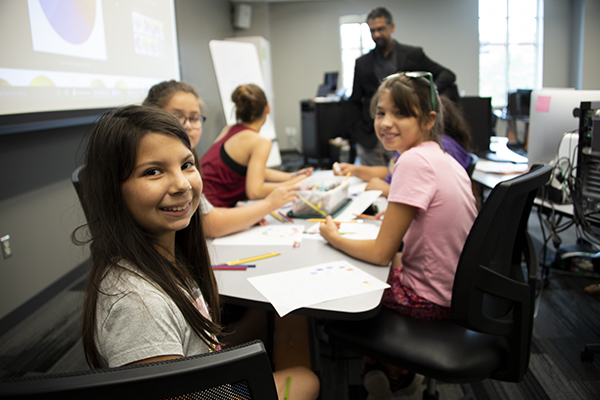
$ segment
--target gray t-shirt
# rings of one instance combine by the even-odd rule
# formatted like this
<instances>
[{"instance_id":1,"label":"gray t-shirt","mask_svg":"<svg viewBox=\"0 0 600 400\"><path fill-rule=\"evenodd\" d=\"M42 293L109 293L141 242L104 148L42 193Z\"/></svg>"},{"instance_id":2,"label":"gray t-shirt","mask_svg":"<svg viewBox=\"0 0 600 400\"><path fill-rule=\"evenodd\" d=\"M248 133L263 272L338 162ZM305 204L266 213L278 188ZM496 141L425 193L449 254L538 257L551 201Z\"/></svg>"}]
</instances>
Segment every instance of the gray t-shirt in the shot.
<instances>
[{"instance_id":1,"label":"gray t-shirt","mask_svg":"<svg viewBox=\"0 0 600 400\"><path fill-rule=\"evenodd\" d=\"M214 207L206 198L202 193L200 200L201 204L201 211L203 215L205 215L209 213Z\"/></svg>"},{"instance_id":2,"label":"gray t-shirt","mask_svg":"<svg viewBox=\"0 0 600 400\"><path fill-rule=\"evenodd\" d=\"M174 302L156 285L143 278L131 263L123 260L118 263L125 268L111 268L101 282L97 306L96 344L104 365L108 367L116 367L152 357L167 355L191 356L208 352L209 348L193 330L187 322Z\"/></svg>"}]
</instances>

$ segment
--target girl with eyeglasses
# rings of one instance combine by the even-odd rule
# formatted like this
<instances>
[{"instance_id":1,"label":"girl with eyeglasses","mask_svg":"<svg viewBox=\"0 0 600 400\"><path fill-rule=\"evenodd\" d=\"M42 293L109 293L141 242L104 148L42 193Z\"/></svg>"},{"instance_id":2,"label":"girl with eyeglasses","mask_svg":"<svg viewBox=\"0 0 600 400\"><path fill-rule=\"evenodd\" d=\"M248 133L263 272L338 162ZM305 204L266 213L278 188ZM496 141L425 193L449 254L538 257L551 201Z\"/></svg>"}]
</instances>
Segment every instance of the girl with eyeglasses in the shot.
<instances>
[{"instance_id":1,"label":"girl with eyeglasses","mask_svg":"<svg viewBox=\"0 0 600 400\"><path fill-rule=\"evenodd\" d=\"M201 160L201 166L205 183L204 194L210 202L219 207L233 207L238 201L248 199L252 200L263 199L279 187L297 183L312 174L312 168L303 169L295 173L290 173L273 169L267 168L266 164L271 150L271 141L259 135L259 131L265 123L270 110L265 94L259 86L252 84L238 86L232 94L232 100L235 106L237 124L230 126L226 126L215 140L212 146L204 155Z\"/></svg>"},{"instance_id":2,"label":"girl with eyeglasses","mask_svg":"<svg viewBox=\"0 0 600 400\"><path fill-rule=\"evenodd\" d=\"M437 94L425 74L399 73L384 80L373 97L371 105L376 135L387 150L396 150L401 154L393 170L387 209L377 238L373 240L353 240L340 235L331 216L320 227L321 234L333 247L361 260L384 266L392 264L388 281L391 287L383 293L383 305L402 314L422 319L450 319L451 294L455 272L462 249L477 213L469 176L463 167L442 149L440 141L443 124L443 111ZM401 368L373 360L366 360L363 378L364 386L373 399L392 399L394 395L405 395L414 392L424 378ZM404 252L398 253L400 243L404 243Z\"/></svg>"},{"instance_id":3,"label":"girl with eyeglasses","mask_svg":"<svg viewBox=\"0 0 600 400\"><path fill-rule=\"evenodd\" d=\"M283 185L274 190L262 200L243 207L230 208L213 206L204 195L201 196L205 235L212 237L220 237L243 230L258 223L262 225L267 223L264 216L288 203L297 200L296 186L292 185ZM165 110L177 117L185 129L191 142L192 149L197 145L200 139L205 118L202 113L204 107L201 100L193 86L184 82L171 80L159 83L151 88L143 104L149 106L157 107ZM199 157L193 149L197 161L198 163Z\"/></svg>"}]
</instances>

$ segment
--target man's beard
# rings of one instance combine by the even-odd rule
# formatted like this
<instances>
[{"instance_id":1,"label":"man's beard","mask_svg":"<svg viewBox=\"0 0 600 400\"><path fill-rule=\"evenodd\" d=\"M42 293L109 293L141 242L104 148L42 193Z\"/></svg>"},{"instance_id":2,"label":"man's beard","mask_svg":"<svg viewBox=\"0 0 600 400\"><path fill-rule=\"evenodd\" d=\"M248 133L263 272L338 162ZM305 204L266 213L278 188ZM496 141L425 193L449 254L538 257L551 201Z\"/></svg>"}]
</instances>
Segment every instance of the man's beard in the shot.
<instances>
[{"instance_id":1,"label":"man's beard","mask_svg":"<svg viewBox=\"0 0 600 400\"><path fill-rule=\"evenodd\" d=\"M384 39L377 41L375 41L376 47L378 49L382 51L386 49L388 45L388 41Z\"/></svg>"}]
</instances>

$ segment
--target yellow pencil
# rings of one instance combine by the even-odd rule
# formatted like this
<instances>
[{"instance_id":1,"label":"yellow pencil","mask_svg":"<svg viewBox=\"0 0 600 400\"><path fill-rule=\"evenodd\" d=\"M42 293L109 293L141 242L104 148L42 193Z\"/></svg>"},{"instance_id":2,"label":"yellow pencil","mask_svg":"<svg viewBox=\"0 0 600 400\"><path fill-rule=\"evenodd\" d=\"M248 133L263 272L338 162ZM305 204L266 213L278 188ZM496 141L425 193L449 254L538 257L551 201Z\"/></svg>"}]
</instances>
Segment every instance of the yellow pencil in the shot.
<instances>
[{"instance_id":1,"label":"yellow pencil","mask_svg":"<svg viewBox=\"0 0 600 400\"><path fill-rule=\"evenodd\" d=\"M307 200L307 199L300 195L299 196L300 200L324 216L327 216L327 213L320 209L312 203Z\"/></svg>"},{"instance_id":2,"label":"yellow pencil","mask_svg":"<svg viewBox=\"0 0 600 400\"><path fill-rule=\"evenodd\" d=\"M365 221L361 220L334 220L335 223L362 223ZM312 218L307 220L310 222L326 222L326 219L316 218Z\"/></svg>"},{"instance_id":3,"label":"yellow pencil","mask_svg":"<svg viewBox=\"0 0 600 400\"><path fill-rule=\"evenodd\" d=\"M269 253L257 256L241 259L220 264L221 265L236 265L243 264L249 262L267 258L280 255L282 253L276 252L271 252L273 253Z\"/></svg>"},{"instance_id":4,"label":"yellow pencil","mask_svg":"<svg viewBox=\"0 0 600 400\"><path fill-rule=\"evenodd\" d=\"M278 220L283 223L287 222L284 220L278 215L273 211L271 211L270 214Z\"/></svg>"}]
</instances>

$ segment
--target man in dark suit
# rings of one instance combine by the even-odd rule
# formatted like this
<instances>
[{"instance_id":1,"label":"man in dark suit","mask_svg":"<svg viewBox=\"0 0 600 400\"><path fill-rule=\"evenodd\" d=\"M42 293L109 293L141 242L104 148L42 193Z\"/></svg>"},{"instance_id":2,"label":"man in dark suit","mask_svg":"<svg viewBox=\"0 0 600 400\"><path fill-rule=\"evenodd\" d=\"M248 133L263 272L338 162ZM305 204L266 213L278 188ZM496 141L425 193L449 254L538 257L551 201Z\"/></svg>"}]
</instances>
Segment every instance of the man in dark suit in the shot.
<instances>
[{"instance_id":1,"label":"man in dark suit","mask_svg":"<svg viewBox=\"0 0 600 400\"><path fill-rule=\"evenodd\" d=\"M349 100L352 118L349 132L351 140L356 146L357 155L362 165L386 165L395 152L385 150L377 138L374 130L373 121L370 114L370 103L373 95L384 77L399 71L426 71L432 73L439 94L445 94L454 101L458 101L458 91L454 83L456 78L453 72L428 58L422 48L400 44L390 37L396 28L391 15L387 8L379 7L370 11L366 21L369 26L372 38L376 45L375 49L360 57L356 61L352 95Z\"/></svg>"}]
</instances>

